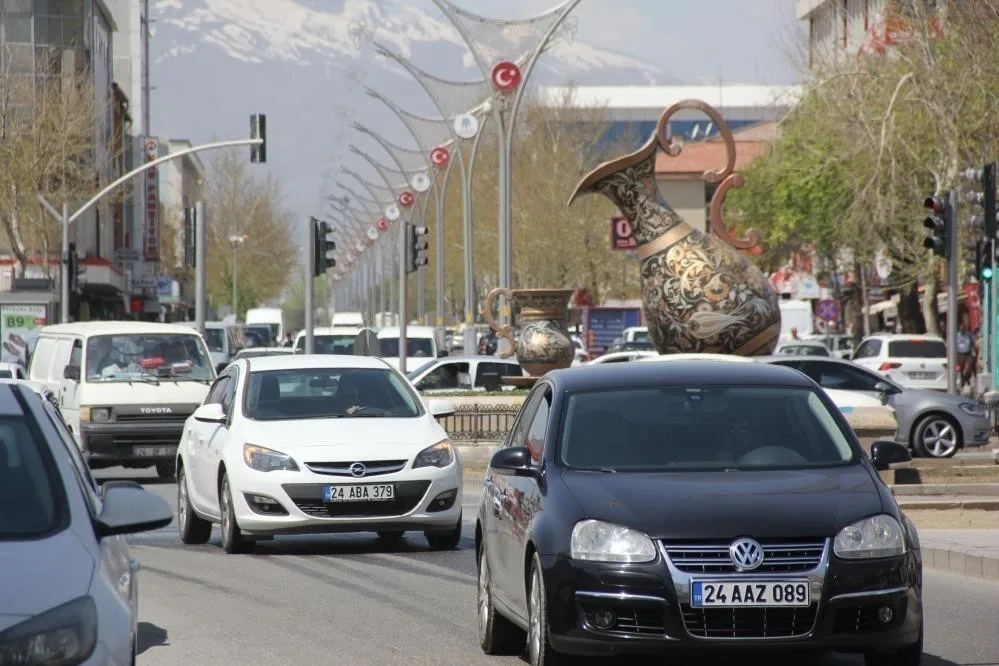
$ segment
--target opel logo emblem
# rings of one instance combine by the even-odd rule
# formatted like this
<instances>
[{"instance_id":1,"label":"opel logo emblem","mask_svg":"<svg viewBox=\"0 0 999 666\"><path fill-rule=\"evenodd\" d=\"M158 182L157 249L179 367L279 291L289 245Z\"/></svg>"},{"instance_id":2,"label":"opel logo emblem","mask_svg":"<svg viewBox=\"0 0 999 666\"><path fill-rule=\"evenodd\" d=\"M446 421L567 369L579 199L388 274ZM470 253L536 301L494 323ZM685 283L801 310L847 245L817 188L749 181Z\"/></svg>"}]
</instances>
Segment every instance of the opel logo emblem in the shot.
<instances>
[{"instance_id":1,"label":"opel logo emblem","mask_svg":"<svg viewBox=\"0 0 999 666\"><path fill-rule=\"evenodd\" d=\"M361 462L357 462L352 464L349 468L351 475L358 478L365 476L366 472L366 467Z\"/></svg>"},{"instance_id":2,"label":"opel logo emblem","mask_svg":"<svg viewBox=\"0 0 999 666\"><path fill-rule=\"evenodd\" d=\"M742 538L733 542L729 548L729 556L737 571L749 571L757 569L763 563L764 557L764 552L763 548L757 541L747 538Z\"/></svg>"}]
</instances>

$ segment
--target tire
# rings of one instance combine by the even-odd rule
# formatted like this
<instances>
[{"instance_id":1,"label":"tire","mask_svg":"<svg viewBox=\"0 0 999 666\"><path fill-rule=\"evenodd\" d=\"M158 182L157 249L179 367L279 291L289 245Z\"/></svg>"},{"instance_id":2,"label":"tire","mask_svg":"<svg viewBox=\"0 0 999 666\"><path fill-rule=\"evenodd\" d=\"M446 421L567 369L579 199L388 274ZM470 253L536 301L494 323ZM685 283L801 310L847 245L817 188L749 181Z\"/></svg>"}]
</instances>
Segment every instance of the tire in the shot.
<instances>
[{"instance_id":1,"label":"tire","mask_svg":"<svg viewBox=\"0 0 999 666\"><path fill-rule=\"evenodd\" d=\"M477 624L480 647L486 655L513 655L522 653L526 642L526 633L497 611L493 604L490 589L491 577L484 545L479 550L477 561L478 586L477 601Z\"/></svg>"},{"instance_id":2,"label":"tire","mask_svg":"<svg viewBox=\"0 0 999 666\"><path fill-rule=\"evenodd\" d=\"M155 467L159 480L170 480L174 478L176 473L176 464L175 460L170 462L158 463Z\"/></svg>"},{"instance_id":3,"label":"tire","mask_svg":"<svg viewBox=\"0 0 999 666\"><path fill-rule=\"evenodd\" d=\"M229 554L237 554L252 551L255 544L252 540L246 539L242 534L235 517L231 493L227 476L223 475L220 492L220 502L222 529L222 549Z\"/></svg>"},{"instance_id":4,"label":"tire","mask_svg":"<svg viewBox=\"0 0 999 666\"><path fill-rule=\"evenodd\" d=\"M544 586L542 565L536 552L532 557L527 583L528 612L529 624L527 639L528 659L530 666L567 666L573 658L555 651L550 642L549 617L546 592Z\"/></svg>"},{"instance_id":5,"label":"tire","mask_svg":"<svg viewBox=\"0 0 999 666\"><path fill-rule=\"evenodd\" d=\"M184 468L180 466L177 479L178 495L178 516L177 520L180 539L184 544L195 545L207 543L210 538L212 529L212 523L196 515L189 497L186 475Z\"/></svg>"},{"instance_id":6,"label":"tire","mask_svg":"<svg viewBox=\"0 0 999 666\"><path fill-rule=\"evenodd\" d=\"M918 641L914 644L903 648L894 653L889 654L879 653L868 653L864 655L865 661L865 666L919 666L922 664L923 646L923 632L921 625Z\"/></svg>"},{"instance_id":7,"label":"tire","mask_svg":"<svg viewBox=\"0 0 999 666\"><path fill-rule=\"evenodd\" d=\"M460 541L462 533L462 516L459 512L458 522L454 528L446 532L436 532L426 531L424 535L431 549L436 550L452 550L456 548Z\"/></svg>"},{"instance_id":8,"label":"tire","mask_svg":"<svg viewBox=\"0 0 999 666\"><path fill-rule=\"evenodd\" d=\"M912 442L912 447L917 456L938 459L952 458L962 446L962 435L958 425L949 417L943 414L935 413L924 416L918 421L913 429Z\"/></svg>"}]
</instances>

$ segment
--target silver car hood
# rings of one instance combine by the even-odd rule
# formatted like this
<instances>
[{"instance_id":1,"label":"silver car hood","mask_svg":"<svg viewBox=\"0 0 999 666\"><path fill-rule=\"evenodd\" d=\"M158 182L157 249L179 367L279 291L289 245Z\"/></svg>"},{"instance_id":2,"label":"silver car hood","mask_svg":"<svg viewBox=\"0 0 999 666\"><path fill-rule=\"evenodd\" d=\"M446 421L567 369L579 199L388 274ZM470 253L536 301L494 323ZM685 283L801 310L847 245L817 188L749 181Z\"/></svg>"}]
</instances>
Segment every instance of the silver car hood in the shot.
<instances>
[{"instance_id":1,"label":"silver car hood","mask_svg":"<svg viewBox=\"0 0 999 666\"><path fill-rule=\"evenodd\" d=\"M95 566L94 556L71 529L66 529L54 536L46 539L30 541L0 541L0 632L29 618L86 594L90 588Z\"/></svg>"}]
</instances>

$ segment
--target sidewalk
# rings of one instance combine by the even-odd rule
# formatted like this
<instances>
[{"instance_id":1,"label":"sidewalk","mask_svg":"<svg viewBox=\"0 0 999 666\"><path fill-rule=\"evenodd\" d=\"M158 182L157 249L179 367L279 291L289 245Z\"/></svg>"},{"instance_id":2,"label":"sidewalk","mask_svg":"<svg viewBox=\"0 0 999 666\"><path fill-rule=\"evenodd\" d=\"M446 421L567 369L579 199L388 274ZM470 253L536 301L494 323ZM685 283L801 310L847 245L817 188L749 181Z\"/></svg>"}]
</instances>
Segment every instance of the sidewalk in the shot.
<instances>
[{"instance_id":1,"label":"sidewalk","mask_svg":"<svg viewBox=\"0 0 999 666\"><path fill-rule=\"evenodd\" d=\"M924 568L947 572L999 582L999 531L984 529L924 529L919 531Z\"/></svg>"}]
</instances>

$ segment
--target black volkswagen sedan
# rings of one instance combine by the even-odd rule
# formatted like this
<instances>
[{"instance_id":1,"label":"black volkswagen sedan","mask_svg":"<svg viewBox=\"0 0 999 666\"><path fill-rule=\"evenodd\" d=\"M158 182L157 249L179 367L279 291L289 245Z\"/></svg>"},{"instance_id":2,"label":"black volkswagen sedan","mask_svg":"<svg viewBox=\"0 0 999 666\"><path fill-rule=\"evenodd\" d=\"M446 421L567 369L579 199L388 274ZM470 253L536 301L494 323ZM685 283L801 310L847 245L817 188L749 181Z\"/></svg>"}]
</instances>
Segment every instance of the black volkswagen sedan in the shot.
<instances>
[{"instance_id":1,"label":"black volkswagen sedan","mask_svg":"<svg viewBox=\"0 0 999 666\"><path fill-rule=\"evenodd\" d=\"M547 373L530 392L505 443L490 462L475 529L478 569L478 625L481 647L491 655L528 651L533 666L575 662L574 655L606 655L696 649L827 651L863 653L868 666L916 666L922 655L922 567L916 531L876 472L909 457L907 449L893 442L876 442L869 458L840 412L817 385L797 371L772 365L681 360L665 371L659 363L586 366Z\"/></svg>"}]
</instances>

